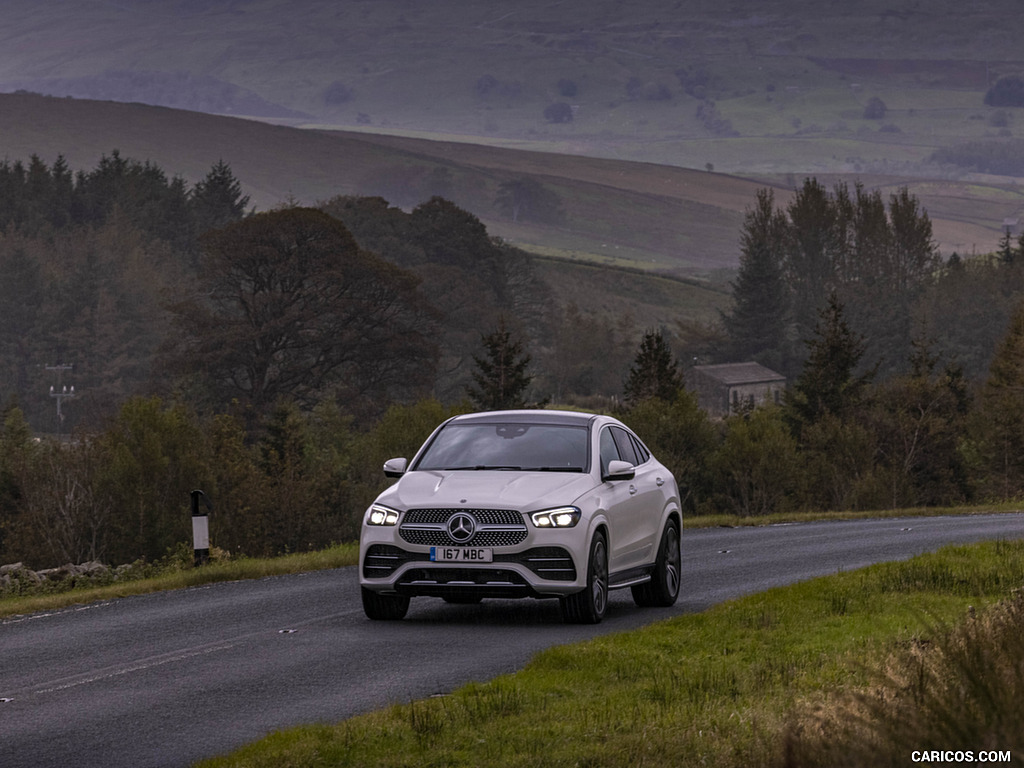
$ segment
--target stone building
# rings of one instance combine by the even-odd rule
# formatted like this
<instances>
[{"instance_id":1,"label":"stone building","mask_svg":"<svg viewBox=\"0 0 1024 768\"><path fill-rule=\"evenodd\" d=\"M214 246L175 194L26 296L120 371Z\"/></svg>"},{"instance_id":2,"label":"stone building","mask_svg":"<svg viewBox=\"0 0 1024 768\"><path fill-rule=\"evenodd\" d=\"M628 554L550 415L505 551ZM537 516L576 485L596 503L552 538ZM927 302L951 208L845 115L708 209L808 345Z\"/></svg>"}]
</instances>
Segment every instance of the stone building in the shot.
<instances>
[{"instance_id":1,"label":"stone building","mask_svg":"<svg viewBox=\"0 0 1024 768\"><path fill-rule=\"evenodd\" d=\"M779 403L786 386L786 377L757 363L748 362L697 366L687 372L687 386L697 393L699 405L713 417L725 417L742 406L756 406L766 402Z\"/></svg>"}]
</instances>

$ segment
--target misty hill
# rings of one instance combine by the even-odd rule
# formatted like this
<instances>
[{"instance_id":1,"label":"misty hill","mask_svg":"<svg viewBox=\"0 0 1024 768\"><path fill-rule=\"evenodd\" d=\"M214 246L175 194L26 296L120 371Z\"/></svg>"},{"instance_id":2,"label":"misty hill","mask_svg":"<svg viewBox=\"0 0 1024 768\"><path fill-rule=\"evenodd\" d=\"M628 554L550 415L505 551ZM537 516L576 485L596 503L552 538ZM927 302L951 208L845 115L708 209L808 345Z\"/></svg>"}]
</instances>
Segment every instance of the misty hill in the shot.
<instances>
[{"instance_id":1,"label":"misty hill","mask_svg":"<svg viewBox=\"0 0 1024 768\"><path fill-rule=\"evenodd\" d=\"M258 209L266 210L290 200L310 204L341 194L374 194L408 209L435 194L443 195L480 217L492 233L542 255L706 278L717 269L734 267L738 257L738 234L744 212L758 189L776 179L749 179L670 166L363 133L300 129L257 121L142 105L0 93L0 143L7 161L26 160L34 153L50 164L63 153L73 171L90 168L114 149L139 160L150 160L193 183L220 159L230 164ZM888 188L908 184L934 219L937 240L945 253L994 250L1005 218L1020 214L1021 196L1014 188L982 180L944 181L864 176L866 183ZM510 217L495 204L502 184L529 177L557 196L563 216L554 221Z\"/></svg>"},{"instance_id":2,"label":"misty hill","mask_svg":"<svg viewBox=\"0 0 1024 768\"><path fill-rule=\"evenodd\" d=\"M439 193L481 217L492 233L545 254L691 274L734 264L742 212L755 195L757 183L705 172L614 161L420 141L400 141L357 134L303 130L259 122L149 106L14 94L0 96L0 138L8 160L26 159L33 153L50 163L61 153L73 169L91 168L103 154L117 148L123 155L155 162L168 172L195 181L220 159L228 162L259 210L266 210L289 200L310 204L344 194L382 195L392 202L409 208ZM564 215L554 223L522 217L515 223L494 205L500 183L529 176L537 179L559 198Z\"/></svg>"},{"instance_id":3,"label":"misty hill","mask_svg":"<svg viewBox=\"0 0 1024 768\"><path fill-rule=\"evenodd\" d=\"M346 2L327 0L168 0L125 0L116 4L9 0L5 3L0 88L83 98L137 102L302 124L463 139L701 168L709 164L732 173L921 172L935 148L1020 132L1015 110L999 115L985 104L985 93L1002 77L1024 73L1019 43L1024 27L1017 0L860 0L856 3L797 0L646 0L634 4L611 0L523 0L502 3L461 0Z\"/></svg>"}]
</instances>

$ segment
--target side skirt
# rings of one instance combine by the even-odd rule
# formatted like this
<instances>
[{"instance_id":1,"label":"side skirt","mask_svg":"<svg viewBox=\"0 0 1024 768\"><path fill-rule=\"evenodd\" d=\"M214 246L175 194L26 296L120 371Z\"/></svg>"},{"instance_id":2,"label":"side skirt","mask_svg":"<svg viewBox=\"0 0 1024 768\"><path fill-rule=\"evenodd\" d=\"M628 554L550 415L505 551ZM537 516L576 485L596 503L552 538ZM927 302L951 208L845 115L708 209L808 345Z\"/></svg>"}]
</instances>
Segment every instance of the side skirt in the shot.
<instances>
[{"instance_id":1,"label":"side skirt","mask_svg":"<svg viewBox=\"0 0 1024 768\"><path fill-rule=\"evenodd\" d=\"M644 567L635 568L613 574L610 577L609 589L614 590L630 587L645 583L651 580L653 566L642 566Z\"/></svg>"}]
</instances>

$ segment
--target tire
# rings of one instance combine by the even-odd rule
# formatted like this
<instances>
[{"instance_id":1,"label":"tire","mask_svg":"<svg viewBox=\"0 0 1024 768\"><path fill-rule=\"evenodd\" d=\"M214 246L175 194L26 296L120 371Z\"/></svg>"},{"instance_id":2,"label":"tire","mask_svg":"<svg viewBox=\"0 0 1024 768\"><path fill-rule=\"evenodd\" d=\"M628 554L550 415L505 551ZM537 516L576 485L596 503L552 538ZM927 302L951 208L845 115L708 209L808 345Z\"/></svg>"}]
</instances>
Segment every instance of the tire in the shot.
<instances>
[{"instance_id":1,"label":"tire","mask_svg":"<svg viewBox=\"0 0 1024 768\"><path fill-rule=\"evenodd\" d=\"M650 581L631 588L634 601L639 607L668 607L674 605L677 600L681 584L681 559L679 525L674 518L669 518L664 529L656 560Z\"/></svg>"},{"instance_id":2,"label":"tire","mask_svg":"<svg viewBox=\"0 0 1024 768\"><path fill-rule=\"evenodd\" d=\"M391 621L403 619L408 611L410 600L409 596L380 594L362 586L362 601L365 614L369 619Z\"/></svg>"},{"instance_id":3,"label":"tire","mask_svg":"<svg viewBox=\"0 0 1024 768\"><path fill-rule=\"evenodd\" d=\"M609 592L608 557L606 537L601 531L594 535L590 547L587 570L587 585L585 589L577 593L560 598L560 606L563 618L567 623L592 624L600 623L607 611Z\"/></svg>"}]
</instances>

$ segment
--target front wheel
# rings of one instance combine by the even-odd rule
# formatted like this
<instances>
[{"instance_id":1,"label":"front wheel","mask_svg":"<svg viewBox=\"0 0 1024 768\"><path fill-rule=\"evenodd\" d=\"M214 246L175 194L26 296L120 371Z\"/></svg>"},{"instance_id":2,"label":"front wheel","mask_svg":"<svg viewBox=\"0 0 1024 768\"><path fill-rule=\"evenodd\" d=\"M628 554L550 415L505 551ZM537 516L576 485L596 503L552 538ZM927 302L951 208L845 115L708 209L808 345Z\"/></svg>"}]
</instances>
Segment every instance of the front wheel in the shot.
<instances>
[{"instance_id":1,"label":"front wheel","mask_svg":"<svg viewBox=\"0 0 1024 768\"><path fill-rule=\"evenodd\" d=\"M567 623L596 624L603 619L608 605L609 585L607 543L603 533L597 532L592 540L589 555L586 588L580 592L560 598L560 606L563 618Z\"/></svg>"},{"instance_id":2,"label":"front wheel","mask_svg":"<svg viewBox=\"0 0 1024 768\"><path fill-rule=\"evenodd\" d=\"M388 595L375 592L361 586L363 608L367 617L373 620L400 620L404 618L409 608L410 597L402 595Z\"/></svg>"},{"instance_id":3,"label":"front wheel","mask_svg":"<svg viewBox=\"0 0 1024 768\"><path fill-rule=\"evenodd\" d=\"M681 558L679 526L674 518L670 518L666 523L654 568L649 582L632 587L631 591L635 602L638 606L651 607L669 607L676 603L680 589L681 581Z\"/></svg>"}]
</instances>

